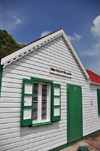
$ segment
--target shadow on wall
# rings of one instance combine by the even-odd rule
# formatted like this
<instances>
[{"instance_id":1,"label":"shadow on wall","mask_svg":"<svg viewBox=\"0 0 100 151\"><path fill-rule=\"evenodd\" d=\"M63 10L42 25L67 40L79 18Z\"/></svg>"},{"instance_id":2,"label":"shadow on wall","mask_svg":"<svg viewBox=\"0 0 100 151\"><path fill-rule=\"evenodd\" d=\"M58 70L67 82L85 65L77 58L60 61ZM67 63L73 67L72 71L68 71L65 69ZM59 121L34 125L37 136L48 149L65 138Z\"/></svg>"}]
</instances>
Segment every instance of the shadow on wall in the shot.
<instances>
[{"instance_id":1,"label":"shadow on wall","mask_svg":"<svg viewBox=\"0 0 100 151\"><path fill-rule=\"evenodd\" d=\"M52 132L55 132L58 128L59 130L59 122L55 122L55 123L44 125L33 127L28 127L30 126L24 127L20 127L20 136L23 137L29 135L38 133L40 137L40 133L42 132L45 132L45 136L47 131L47 135L49 131L56 130ZM50 131L50 133L51 133L51 132ZM36 135L35 134L35 136L36 136Z\"/></svg>"}]
</instances>

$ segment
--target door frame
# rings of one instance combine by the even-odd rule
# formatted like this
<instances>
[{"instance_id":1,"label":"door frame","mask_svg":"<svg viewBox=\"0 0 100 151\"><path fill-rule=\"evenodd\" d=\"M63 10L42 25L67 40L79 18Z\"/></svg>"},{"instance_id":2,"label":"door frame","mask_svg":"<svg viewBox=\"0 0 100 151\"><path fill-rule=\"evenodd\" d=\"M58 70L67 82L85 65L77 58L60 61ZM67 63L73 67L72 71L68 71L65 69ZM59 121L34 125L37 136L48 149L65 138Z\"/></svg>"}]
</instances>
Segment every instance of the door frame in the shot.
<instances>
[{"instance_id":1,"label":"door frame","mask_svg":"<svg viewBox=\"0 0 100 151\"><path fill-rule=\"evenodd\" d=\"M68 108L69 108L69 101L68 100L69 99L68 86L76 86L81 88L81 100L82 100L82 86L79 85L75 85L75 84L68 84L68 83L66 84L66 91L67 91L66 95L67 94L67 102L66 105L67 105L67 112L66 113L67 113L67 143L71 142L76 140L69 141L69 138L68 138L68 122L70 122L68 121ZM81 131L81 139L83 137L83 106L82 106L82 131ZM83 104L82 105L83 105ZM80 138L79 139L80 139Z\"/></svg>"}]
</instances>

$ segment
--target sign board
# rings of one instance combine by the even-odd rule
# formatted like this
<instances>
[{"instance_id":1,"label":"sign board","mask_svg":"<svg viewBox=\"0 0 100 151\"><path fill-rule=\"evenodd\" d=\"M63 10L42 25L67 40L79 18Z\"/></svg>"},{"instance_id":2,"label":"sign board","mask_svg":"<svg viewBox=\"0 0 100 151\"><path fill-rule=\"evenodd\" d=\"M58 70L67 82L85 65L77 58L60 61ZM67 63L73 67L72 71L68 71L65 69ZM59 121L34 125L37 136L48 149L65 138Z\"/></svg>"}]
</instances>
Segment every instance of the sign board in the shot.
<instances>
[{"instance_id":1,"label":"sign board","mask_svg":"<svg viewBox=\"0 0 100 151\"><path fill-rule=\"evenodd\" d=\"M64 76L71 77L72 77L72 75L71 71L61 68L55 66L49 65L49 72L52 73Z\"/></svg>"}]
</instances>

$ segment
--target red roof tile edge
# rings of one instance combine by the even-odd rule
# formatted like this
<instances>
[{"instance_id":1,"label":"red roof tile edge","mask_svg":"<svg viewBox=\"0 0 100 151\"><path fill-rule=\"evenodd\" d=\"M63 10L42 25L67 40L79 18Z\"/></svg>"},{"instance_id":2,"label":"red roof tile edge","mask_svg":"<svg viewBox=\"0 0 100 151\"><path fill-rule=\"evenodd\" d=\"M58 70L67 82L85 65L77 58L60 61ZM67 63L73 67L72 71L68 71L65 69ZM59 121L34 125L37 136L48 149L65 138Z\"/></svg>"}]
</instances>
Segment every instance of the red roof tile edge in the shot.
<instances>
[{"instance_id":1,"label":"red roof tile edge","mask_svg":"<svg viewBox=\"0 0 100 151\"><path fill-rule=\"evenodd\" d=\"M26 45L10 53L0 58L3 58L19 50L35 42L48 36L58 31L64 29L62 28L60 29L55 31L45 36L41 37L40 38L35 40L36 41L33 41Z\"/></svg>"},{"instance_id":2,"label":"red roof tile edge","mask_svg":"<svg viewBox=\"0 0 100 151\"><path fill-rule=\"evenodd\" d=\"M87 69L86 70L89 76L89 78L91 81L92 82L99 83L100 85L100 76L91 71Z\"/></svg>"}]
</instances>

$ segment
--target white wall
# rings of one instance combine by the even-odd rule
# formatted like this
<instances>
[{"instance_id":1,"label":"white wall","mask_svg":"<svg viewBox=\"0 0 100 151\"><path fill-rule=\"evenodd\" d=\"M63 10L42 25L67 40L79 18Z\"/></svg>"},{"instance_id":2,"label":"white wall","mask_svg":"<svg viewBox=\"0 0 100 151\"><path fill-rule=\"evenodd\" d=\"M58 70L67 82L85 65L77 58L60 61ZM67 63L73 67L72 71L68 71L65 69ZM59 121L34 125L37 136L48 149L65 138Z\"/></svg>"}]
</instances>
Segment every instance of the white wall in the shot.
<instances>
[{"instance_id":1,"label":"white wall","mask_svg":"<svg viewBox=\"0 0 100 151\"><path fill-rule=\"evenodd\" d=\"M51 42L31 53L16 61L4 68L3 73L1 93L0 108L0 151L6 150L15 151L21 150L34 151L43 151L51 149L67 143L67 94L66 85L67 83L72 84L81 85L82 87L83 114L83 134L84 136L95 131L99 130L100 121L100 117L98 117L97 104L97 94L95 86L89 86L87 81L84 75L76 61L62 38L61 36L55 40ZM53 123L53 124L34 127L20 127L20 122L21 100L21 96L22 80L23 78L30 79L30 77L35 77L52 80L54 81L52 82L61 84L61 121ZM52 74L49 73L49 65L54 65L66 69L70 70L72 73L72 78L68 78L63 76ZM93 106L91 106L91 99L93 99Z\"/></svg>"},{"instance_id":2,"label":"white wall","mask_svg":"<svg viewBox=\"0 0 100 151\"><path fill-rule=\"evenodd\" d=\"M84 136L88 134L92 133L98 130L100 130L100 126L99 128L100 122L100 115L98 115L98 109L97 94L97 89L100 89L100 87L94 85L90 85L88 86L90 87L83 91L84 96L83 94L83 132Z\"/></svg>"}]
</instances>

